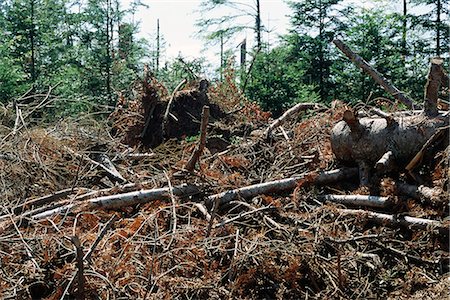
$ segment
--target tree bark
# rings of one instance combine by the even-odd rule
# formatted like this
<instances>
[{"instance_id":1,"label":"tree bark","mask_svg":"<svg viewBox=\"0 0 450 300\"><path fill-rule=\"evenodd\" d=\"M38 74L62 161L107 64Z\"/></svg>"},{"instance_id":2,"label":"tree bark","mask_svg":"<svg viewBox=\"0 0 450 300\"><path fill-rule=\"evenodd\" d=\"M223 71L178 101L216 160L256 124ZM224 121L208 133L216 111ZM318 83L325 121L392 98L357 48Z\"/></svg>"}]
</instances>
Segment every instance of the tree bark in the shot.
<instances>
[{"instance_id":1,"label":"tree bark","mask_svg":"<svg viewBox=\"0 0 450 300\"><path fill-rule=\"evenodd\" d=\"M428 116L433 117L438 115L438 109L437 105L439 93L440 88L442 84L446 85L448 88L448 76L446 75L442 66L444 60L438 57L436 57L431 59L431 64L427 78L427 82L425 86L424 113Z\"/></svg>"},{"instance_id":2,"label":"tree bark","mask_svg":"<svg viewBox=\"0 0 450 300\"><path fill-rule=\"evenodd\" d=\"M331 145L334 153L339 160L350 162L359 161L364 161L372 165L380 160L387 152L392 151L391 158L395 161L398 166L404 166L410 161L434 133L440 128L448 124L448 118L441 117L429 118L423 115L399 118L394 118L395 122L390 124L385 118L366 118L358 119L351 111L347 111L344 115L344 121L338 122L331 131Z\"/></svg>"}]
</instances>

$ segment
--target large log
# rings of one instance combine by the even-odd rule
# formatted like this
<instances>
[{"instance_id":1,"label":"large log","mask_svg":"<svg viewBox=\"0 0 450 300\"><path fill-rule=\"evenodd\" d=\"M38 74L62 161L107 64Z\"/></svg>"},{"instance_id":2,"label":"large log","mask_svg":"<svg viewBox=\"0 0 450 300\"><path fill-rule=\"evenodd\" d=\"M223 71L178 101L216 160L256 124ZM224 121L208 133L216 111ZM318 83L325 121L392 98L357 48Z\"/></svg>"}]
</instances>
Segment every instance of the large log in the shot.
<instances>
[{"instance_id":1,"label":"large log","mask_svg":"<svg viewBox=\"0 0 450 300\"><path fill-rule=\"evenodd\" d=\"M375 165L378 171L389 171L396 166L404 168L408 163L407 170L413 168L411 160L416 157L415 162L422 157L423 148L436 140L435 133L449 124L448 113L440 113L437 108L437 96L441 85L448 86L448 77L442 67L442 60L434 57L431 61L430 71L425 89L424 109L421 114L410 116L397 116L393 114L387 114L378 110L373 111L380 117L370 118L366 117L360 119L350 110L344 111L343 120L336 124L331 133L331 145L334 153L339 160L358 163L360 168L360 176L361 184L367 184L370 170ZM345 52L353 59L355 54L339 41L335 41L336 46L344 47ZM363 60L362 69L371 67ZM383 85L384 81L378 82ZM361 60L358 56L357 62Z\"/></svg>"},{"instance_id":2,"label":"large log","mask_svg":"<svg viewBox=\"0 0 450 300\"><path fill-rule=\"evenodd\" d=\"M391 123L385 118L366 118L358 119L352 111L346 111L344 114L344 120L337 123L332 130L331 137L331 145L334 153L339 160L350 162L366 162L370 165L380 161L378 165L386 164L385 159L393 160L397 165L402 166L407 164L440 127L445 127L448 123L448 118L443 115L438 116L434 118L430 118L423 115L399 118L394 118L395 122Z\"/></svg>"}]
</instances>

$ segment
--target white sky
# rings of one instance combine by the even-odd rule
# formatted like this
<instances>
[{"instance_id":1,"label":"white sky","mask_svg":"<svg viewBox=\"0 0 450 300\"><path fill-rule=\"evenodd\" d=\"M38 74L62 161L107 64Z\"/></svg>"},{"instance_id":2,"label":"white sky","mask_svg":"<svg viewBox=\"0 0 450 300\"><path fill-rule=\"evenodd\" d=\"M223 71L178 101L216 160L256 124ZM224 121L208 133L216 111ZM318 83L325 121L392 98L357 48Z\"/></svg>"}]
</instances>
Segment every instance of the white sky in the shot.
<instances>
[{"instance_id":1,"label":"white sky","mask_svg":"<svg viewBox=\"0 0 450 300\"><path fill-rule=\"evenodd\" d=\"M170 59L175 57L179 54L190 59L202 57L206 57L207 61L214 67L219 66L219 46L205 46L205 41L195 35L198 29L194 24L201 17L198 11L200 8L201 0L141 0L141 2L149 6L149 8L140 7L135 16L135 20L140 22L140 32L139 37L144 37L151 43L155 41L157 19L160 18L160 32L166 43L165 48L165 59ZM277 36L287 33L289 26L289 17L291 11L285 0L260 0L262 24L271 31L263 34L263 42L269 41L272 46L276 44L277 40ZM368 8L378 7L384 9L401 11L401 0L393 1L345 0L345 2L354 4ZM238 53L237 45L245 38L247 38L247 49L250 49L254 40L254 33L249 30L238 35L234 41L232 41L225 46L225 50L230 49L234 49L235 53ZM216 15L222 15L230 12L224 8L215 11ZM254 6L255 0L239 0L239 2ZM133 0L121 0L124 9ZM214 14L210 14L202 17L210 17ZM162 63L164 63L164 57L162 57Z\"/></svg>"},{"instance_id":2,"label":"white sky","mask_svg":"<svg viewBox=\"0 0 450 300\"><path fill-rule=\"evenodd\" d=\"M166 57L169 59L178 56L179 52L184 57L191 59L202 56L207 58L213 65L219 65L219 60L218 56L219 50L219 46L210 46L206 50L204 40L194 36L198 29L194 25L200 14L196 12L200 9L201 0L140 0L150 8L140 8L135 16L135 20L140 22L140 37L143 37L151 41L156 34L156 29L157 19L160 18L160 31L166 42ZM290 12L288 5L282 0L260 0L262 23L268 28L274 30L268 35L266 32L263 37L265 42L269 37L270 43L275 42L277 35L286 33L287 28L289 24L289 19L287 16ZM249 31L240 35L227 47L235 49L239 42L247 36L248 49L254 38L253 32ZM244 3L253 4L255 0L243 0ZM126 7L130 0L122 0L124 7ZM222 13L227 10L222 10L217 13Z\"/></svg>"}]
</instances>

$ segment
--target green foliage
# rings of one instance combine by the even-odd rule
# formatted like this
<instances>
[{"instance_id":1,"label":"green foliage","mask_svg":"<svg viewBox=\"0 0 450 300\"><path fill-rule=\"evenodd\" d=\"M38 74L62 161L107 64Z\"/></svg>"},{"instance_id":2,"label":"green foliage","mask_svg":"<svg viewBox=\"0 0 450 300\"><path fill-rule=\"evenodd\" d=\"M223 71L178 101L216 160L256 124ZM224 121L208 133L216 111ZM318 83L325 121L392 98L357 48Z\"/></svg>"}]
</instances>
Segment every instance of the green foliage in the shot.
<instances>
[{"instance_id":1,"label":"green foliage","mask_svg":"<svg viewBox=\"0 0 450 300\"><path fill-rule=\"evenodd\" d=\"M246 93L249 98L259 103L264 110L271 111L275 117L289 106L298 102L306 102L317 101L317 93L314 92L314 86L304 83L304 66L302 60L297 60L292 56L293 46L283 44L273 49L267 53L260 53L255 60L251 75L251 78L247 87Z\"/></svg>"},{"instance_id":2,"label":"green foliage","mask_svg":"<svg viewBox=\"0 0 450 300\"><path fill-rule=\"evenodd\" d=\"M204 58L198 58L191 60L185 59L180 54L177 58L171 61L167 62L164 67L159 70L157 78L163 83L170 93L174 90L177 85L184 79L191 81L197 79L197 76L204 74L207 67L206 62Z\"/></svg>"},{"instance_id":3,"label":"green foliage","mask_svg":"<svg viewBox=\"0 0 450 300\"><path fill-rule=\"evenodd\" d=\"M304 70L303 76L309 80L308 84L316 86L322 102L328 102L332 100L330 91L334 89L333 83L331 79L331 68L334 58L331 54L331 42L336 34L346 28L346 24L347 16L353 11L349 8L344 9L339 5L342 0L325 0L321 1L309 0L290 2L290 6L294 10L291 19L292 28L290 36L285 37L293 47L293 55L303 62Z\"/></svg>"}]
</instances>

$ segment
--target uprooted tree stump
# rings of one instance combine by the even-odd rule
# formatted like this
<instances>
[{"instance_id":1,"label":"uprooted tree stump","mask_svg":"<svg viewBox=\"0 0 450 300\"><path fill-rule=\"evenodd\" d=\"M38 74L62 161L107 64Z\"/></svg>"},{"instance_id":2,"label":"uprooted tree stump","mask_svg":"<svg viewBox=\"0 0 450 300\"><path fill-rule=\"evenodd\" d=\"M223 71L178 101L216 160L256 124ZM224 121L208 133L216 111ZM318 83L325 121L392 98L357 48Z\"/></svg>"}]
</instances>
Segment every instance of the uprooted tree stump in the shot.
<instances>
[{"instance_id":1,"label":"uprooted tree stump","mask_svg":"<svg viewBox=\"0 0 450 300\"><path fill-rule=\"evenodd\" d=\"M203 106L209 106L211 109L211 116L214 118L221 118L226 114L216 105L209 102L207 94L207 84L206 80L201 80L196 88L178 91L175 90L169 101L159 101L156 105L151 115L146 115L146 124L142 136L142 142L145 146L152 147L156 147L164 141L170 138L180 138L184 136L191 136L199 134L199 125L201 118Z\"/></svg>"},{"instance_id":2,"label":"uprooted tree stump","mask_svg":"<svg viewBox=\"0 0 450 300\"><path fill-rule=\"evenodd\" d=\"M334 153L339 160L349 162L356 162L360 168L360 180L362 185L368 184L370 170L375 166L381 172L390 171L396 167L405 167L416 155L428 141L434 137L435 133L449 124L448 113L439 114L437 107L438 93L441 85L448 85L448 77L442 67L443 60L439 58L432 58L431 65L425 90L424 110L419 115L407 116L397 116L377 111L377 117L367 117L359 119L353 111L347 110L343 116L343 120L336 124L332 130L331 137L331 144ZM371 69L370 65L359 57L341 42L334 42L349 58L365 70ZM393 87L383 78L382 83L387 91L399 91ZM411 107L411 102L398 98L402 102ZM369 75L378 77L381 75L375 71Z\"/></svg>"}]
</instances>

